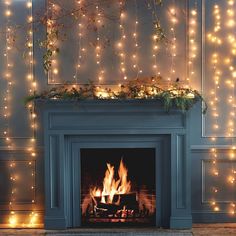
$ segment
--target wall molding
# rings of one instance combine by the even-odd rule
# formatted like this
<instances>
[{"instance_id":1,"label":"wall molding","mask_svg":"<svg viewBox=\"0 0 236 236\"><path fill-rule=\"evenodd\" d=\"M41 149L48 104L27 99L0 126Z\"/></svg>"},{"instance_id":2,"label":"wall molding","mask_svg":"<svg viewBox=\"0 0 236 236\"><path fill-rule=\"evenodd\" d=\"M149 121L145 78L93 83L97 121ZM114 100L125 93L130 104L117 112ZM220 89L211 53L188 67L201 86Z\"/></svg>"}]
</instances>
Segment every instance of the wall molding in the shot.
<instances>
[{"instance_id":1,"label":"wall molding","mask_svg":"<svg viewBox=\"0 0 236 236\"><path fill-rule=\"evenodd\" d=\"M214 148L218 150L227 150L225 151L233 150L233 146L235 145L191 145L190 147L191 151L196 151L200 150L205 151L211 151L212 148Z\"/></svg>"},{"instance_id":2,"label":"wall molding","mask_svg":"<svg viewBox=\"0 0 236 236\"><path fill-rule=\"evenodd\" d=\"M17 147L9 148L5 146L0 146L0 151L15 152L15 151L20 152L28 152L27 148L30 148L30 146L28 147ZM36 149L34 150L40 151L38 152L42 152L44 151L44 147L42 146L38 146L34 148Z\"/></svg>"}]
</instances>

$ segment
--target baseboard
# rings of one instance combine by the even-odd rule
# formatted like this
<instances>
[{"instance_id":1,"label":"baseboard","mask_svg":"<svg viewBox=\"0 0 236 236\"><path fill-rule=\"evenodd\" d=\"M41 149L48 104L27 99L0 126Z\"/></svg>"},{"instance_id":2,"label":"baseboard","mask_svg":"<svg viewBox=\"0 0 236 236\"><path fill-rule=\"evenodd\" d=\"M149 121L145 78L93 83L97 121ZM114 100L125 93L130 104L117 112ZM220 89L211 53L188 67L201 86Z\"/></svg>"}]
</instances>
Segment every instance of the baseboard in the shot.
<instances>
[{"instance_id":1,"label":"baseboard","mask_svg":"<svg viewBox=\"0 0 236 236\"><path fill-rule=\"evenodd\" d=\"M170 220L170 229L191 229L192 227L192 217L171 217Z\"/></svg>"}]
</instances>

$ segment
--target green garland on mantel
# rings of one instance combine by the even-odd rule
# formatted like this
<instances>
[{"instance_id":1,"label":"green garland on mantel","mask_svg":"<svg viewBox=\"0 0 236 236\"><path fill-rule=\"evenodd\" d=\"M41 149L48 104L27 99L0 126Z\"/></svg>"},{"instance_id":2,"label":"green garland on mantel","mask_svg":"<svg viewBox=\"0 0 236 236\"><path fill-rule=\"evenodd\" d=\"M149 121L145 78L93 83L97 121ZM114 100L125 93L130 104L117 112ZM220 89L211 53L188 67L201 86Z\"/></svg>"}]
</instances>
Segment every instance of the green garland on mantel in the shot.
<instances>
[{"instance_id":1,"label":"green garland on mantel","mask_svg":"<svg viewBox=\"0 0 236 236\"><path fill-rule=\"evenodd\" d=\"M190 109L196 102L200 101L204 104L202 112L205 114L207 110L207 105L204 99L200 93L196 90L195 90L181 86L178 82L179 79L176 80L177 82L165 89L164 86L156 85L154 80L144 81L140 79L135 80L131 81L124 85L120 85L118 91L114 91L113 89L109 88L102 88L101 86L97 86L92 83L87 84L80 86L65 85L53 88L48 91L45 91L40 94L35 93L34 95L27 96L25 99L25 104L29 103L36 100L69 100L73 101L90 100L134 100L141 99L145 100L151 99L160 101L163 105L166 112L170 111L170 109L175 108L179 109L184 112Z\"/></svg>"}]
</instances>

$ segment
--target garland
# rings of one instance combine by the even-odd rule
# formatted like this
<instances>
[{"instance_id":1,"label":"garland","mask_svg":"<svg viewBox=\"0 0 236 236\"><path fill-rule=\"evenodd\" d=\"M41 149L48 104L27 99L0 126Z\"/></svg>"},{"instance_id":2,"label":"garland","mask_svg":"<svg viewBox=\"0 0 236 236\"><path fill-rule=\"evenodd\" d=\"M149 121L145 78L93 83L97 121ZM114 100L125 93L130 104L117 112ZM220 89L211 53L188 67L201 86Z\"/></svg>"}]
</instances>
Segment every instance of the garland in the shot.
<instances>
[{"instance_id":1,"label":"garland","mask_svg":"<svg viewBox=\"0 0 236 236\"><path fill-rule=\"evenodd\" d=\"M48 91L45 91L40 94L36 94L29 96L25 98L25 104L37 100L71 100L75 101L88 100L105 100L118 99L122 100L143 99L153 99L161 101L165 110L168 112L170 109L175 108L179 109L184 112L190 109L195 103L199 101L203 102L203 113L205 114L207 110L207 105L204 99L198 91L193 89L184 87L179 84L179 79L177 79L175 83L167 87L163 85L156 83L160 78L140 79L136 79L127 83L128 84L120 85L118 90L114 90L110 88L104 88L97 86L92 83L86 84L82 86L63 85L63 86L53 88Z\"/></svg>"}]
</instances>

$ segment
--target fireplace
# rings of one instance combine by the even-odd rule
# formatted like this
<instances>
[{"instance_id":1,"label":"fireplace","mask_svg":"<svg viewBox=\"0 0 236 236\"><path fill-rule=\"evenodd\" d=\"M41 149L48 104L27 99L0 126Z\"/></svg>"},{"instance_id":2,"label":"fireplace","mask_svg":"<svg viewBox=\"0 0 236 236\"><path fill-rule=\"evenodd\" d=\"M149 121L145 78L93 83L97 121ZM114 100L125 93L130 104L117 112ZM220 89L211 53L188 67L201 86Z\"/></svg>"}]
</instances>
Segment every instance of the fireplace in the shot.
<instances>
[{"instance_id":1,"label":"fireplace","mask_svg":"<svg viewBox=\"0 0 236 236\"><path fill-rule=\"evenodd\" d=\"M64 101L38 101L37 106L40 122L44 128L45 158L45 229L59 229L81 227L136 227L141 226L179 228L191 228L192 222L191 214L190 183L190 164L188 140L188 132L189 114L174 110L169 113L165 112L158 101L142 100L138 101L84 101L80 102Z\"/></svg>"},{"instance_id":2,"label":"fireplace","mask_svg":"<svg viewBox=\"0 0 236 236\"><path fill-rule=\"evenodd\" d=\"M119 148L108 148L106 149L81 149L81 204L82 226L91 226L95 224L104 226L111 225L148 225L155 226L156 204L156 181L155 158L155 149L145 148Z\"/></svg>"}]
</instances>

